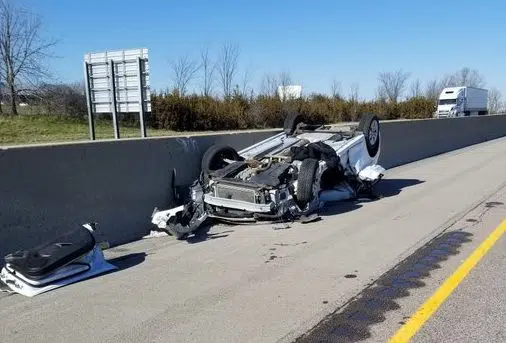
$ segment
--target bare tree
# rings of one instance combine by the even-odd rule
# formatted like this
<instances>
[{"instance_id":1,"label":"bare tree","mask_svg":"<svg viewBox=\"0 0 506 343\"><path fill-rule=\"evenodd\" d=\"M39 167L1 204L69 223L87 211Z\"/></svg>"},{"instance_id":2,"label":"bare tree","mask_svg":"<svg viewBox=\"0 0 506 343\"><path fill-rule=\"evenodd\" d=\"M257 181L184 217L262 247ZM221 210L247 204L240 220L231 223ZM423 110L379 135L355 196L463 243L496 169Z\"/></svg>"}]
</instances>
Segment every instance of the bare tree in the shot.
<instances>
[{"instance_id":1,"label":"bare tree","mask_svg":"<svg viewBox=\"0 0 506 343\"><path fill-rule=\"evenodd\" d=\"M181 95L185 96L187 89L188 85L195 76L200 67L196 61L190 60L186 55L179 58L172 63L173 76L175 85Z\"/></svg>"},{"instance_id":2,"label":"bare tree","mask_svg":"<svg viewBox=\"0 0 506 343\"><path fill-rule=\"evenodd\" d=\"M289 72L284 71L279 74L279 85L283 87L289 86L292 82L291 76L290 76Z\"/></svg>"},{"instance_id":3,"label":"bare tree","mask_svg":"<svg viewBox=\"0 0 506 343\"><path fill-rule=\"evenodd\" d=\"M291 77L289 73L289 72L284 71L279 74L279 85L282 89L282 96L281 100L284 101L287 99L286 94L286 87L290 85L291 85L292 81ZM280 89L276 90L279 91L279 90Z\"/></svg>"},{"instance_id":4,"label":"bare tree","mask_svg":"<svg viewBox=\"0 0 506 343\"><path fill-rule=\"evenodd\" d=\"M456 72L455 74L451 75L446 75L439 81L438 88L439 93L438 94L445 88L450 87L455 87L461 84L460 83L458 80L458 77Z\"/></svg>"},{"instance_id":5,"label":"bare tree","mask_svg":"<svg viewBox=\"0 0 506 343\"><path fill-rule=\"evenodd\" d=\"M393 102L397 102L399 98L403 93L405 89L406 82L410 75L410 73L404 72L401 70L393 72L388 72L380 73L378 79L380 83L378 93L382 96L386 95L389 100Z\"/></svg>"},{"instance_id":6,"label":"bare tree","mask_svg":"<svg viewBox=\"0 0 506 343\"><path fill-rule=\"evenodd\" d=\"M214 78L213 80L214 75L215 67L211 62L209 56L209 49L201 49L201 65L203 72L203 77L202 92L204 96L208 96L212 93Z\"/></svg>"},{"instance_id":7,"label":"bare tree","mask_svg":"<svg viewBox=\"0 0 506 343\"><path fill-rule=\"evenodd\" d=\"M25 10L12 6L8 0L1 0L0 5L0 56L4 78L10 99L11 110L12 114L17 115L16 99L18 92L22 91L18 86L23 85L28 86L37 84L40 79L50 75L44 64L45 58L49 56L49 49L56 44L56 41L46 41L41 37L42 23L38 16L32 14Z\"/></svg>"},{"instance_id":8,"label":"bare tree","mask_svg":"<svg viewBox=\"0 0 506 343\"><path fill-rule=\"evenodd\" d=\"M30 93L39 106L45 108L47 113L59 113L71 116L84 116L87 112L87 108L85 92L85 85L84 80L82 81L66 84L41 84L35 93Z\"/></svg>"},{"instance_id":9,"label":"bare tree","mask_svg":"<svg viewBox=\"0 0 506 343\"><path fill-rule=\"evenodd\" d=\"M496 88L494 87L489 90L488 94L489 112L491 114L496 114L502 111L503 110L502 95L500 91Z\"/></svg>"},{"instance_id":10,"label":"bare tree","mask_svg":"<svg viewBox=\"0 0 506 343\"><path fill-rule=\"evenodd\" d=\"M435 79L428 82L425 88L425 97L427 98L435 101L438 97L440 93L439 86L440 88L440 84L438 80L436 79Z\"/></svg>"},{"instance_id":11,"label":"bare tree","mask_svg":"<svg viewBox=\"0 0 506 343\"><path fill-rule=\"evenodd\" d=\"M420 79L417 78L411 85L410 88L410 97L412 97L413 98L422 96L421 83Z\"/></svg>"},{"instance_id":12,"label":"bare tree","mask_svg":"<svg viewBox=\"0 0 506 343\"><path fill-rule=\"evenodd\" d=\"M0 73L0 114L4 114L3 113L2 105L3 99L4 82L2 81L3 79L1 72Z\"/></svg>"},{"instance_id":13,"label":"bare tree","mask_svg":"<svg viewBox=\"0 0 506 343\"><path fill-rule=\"evenodd\" d=\"M250 73L249 69L245 69L242 80L242 87L241 91L244 97L248 92L248 90L250 78Z\"/></svg>"},{"instance_id":14,"label":"bare tree","mask_svg":"<svg viewBox=\"0 0 506 343\"><path fill-rule=\"evenodd\" d=\"M355 82L351 84L350 89L350 93L349 97L350 101L355 102L357 102L359 99L359 83L357 82Z\"/></svg>"},{"instance_id":15,"label":"bare tree","mask_svg":"<svg viewBox=\"0 0 506 343\"><path fill-rule=\"evenodd\" d=\"M485 85L484 77L476 70L466 67L464 67L458 71L453 75L454 79L455 86L481 87L484 87Z\"/></svg>"},{"instance_id":16,"label":"bare tree","mask_svg":"<svg viewBox=\"0 0 506 343\"><path fill-rule=\"evenodd\" d=\"M336 99L338 99L342 97L341 94L341 82L339 81L335 78L332 79L331 88L331 96Z\"/></svg>"},{"instance_id":17,"label":"bare tree","mask_svg":"<svg viewBox=\"0 0 506 343\"><path fill-rule=\"evenodd\" d=\"M0 114L4 113L3 112L2 103L4 98L3 97L5 86L4 80L5 80L4 64L0 60Z\"/></svg>"},{"instance_id":18,"label":"bare tree","mask_svg":"<svg viewBox=\"0 0 506 343\"><path fill-rule=\"evenodd\" d=\"M261 93L265 95L271 96L275 96L277 93L278 86L279 84L276 76L274 75L269 74L265 74L262 79L261 86Z\"/></svg>"},{"instance_id":19,"label":"bare tree","mask_svg":"<svg viewBox=\"0 0 506 343\"><path fill-rule=\"evenodd\" d=\"M387 93L386 92L384 87L380 86L378 86L376 90L376 99L382 101L387 101L388 97Z\"/></svg>"},{"instance_id":20,"label":"bare tree","mask_svg":"<svg viewBox=\"0 0 506 343\"><path fill-rule=\"evenodd\" d=\"M226 44L223 45L217 67L223 91L225 97L228 97L231 93L233 81L237 68L239 52L238 46L233 44Z\"/></svg>"}]
</instances>

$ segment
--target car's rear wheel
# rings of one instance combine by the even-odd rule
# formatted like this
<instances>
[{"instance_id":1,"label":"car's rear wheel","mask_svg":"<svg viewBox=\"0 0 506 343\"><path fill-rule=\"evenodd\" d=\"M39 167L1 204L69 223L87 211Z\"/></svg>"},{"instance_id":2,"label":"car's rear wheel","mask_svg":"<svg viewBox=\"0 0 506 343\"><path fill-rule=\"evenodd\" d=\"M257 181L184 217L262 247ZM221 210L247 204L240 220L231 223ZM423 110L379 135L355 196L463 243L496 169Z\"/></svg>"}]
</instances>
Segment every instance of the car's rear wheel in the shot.
<instances>
[{"instance_id":1,"label":"car's rear wheel","mask_svg":"<svg viewBox=\"0 0 506 343\"><path fill-rule=\"evenodd\" d=\"M301 114L294 112L288 114L284 121L284 132L288 135L293 135L297 127L297 125L303 121L303 118Z\"/></svg>"},{"instance_id":2,"label":"car's rear wheel","mask_svg":"<svg viewBox=\"0 0 506 343\"><path fill-rule=\"evenodd\" d=\"M235 149L227 145L213 145L207 149L202 158L201 163L201 169L204 175L206 176L215 171L225 167L228 163L224 160L229 160L240 161L244 159L239 155Z\"/></svg>"},{"instance_id":3,"label":"car's rear wheel","mask_svg":"<svg viewBox=\"0 0 506 343\"><path fill-rule=\"evenodd\" d=\"M358 130L364 134L366 146L369 154L372 157L376 156L379 150L380 144L380 126L379 121L376 115L372 114L366 114L362 116L362 117L359 123Z\"/></svg>"},{"instance_id":4,"label":"car's rear wheel","mask_svg":"<svg viewBox=\"0 0 506 343\"><path fill-rule=\"evenodd\" d=\"M311 202L315 196L314 191L314 187L318 165L318 160L310 158L303 160L299 172L297 186L297 202L301 208L305 208L309 202Z\"/></svg>"}]
</instances>

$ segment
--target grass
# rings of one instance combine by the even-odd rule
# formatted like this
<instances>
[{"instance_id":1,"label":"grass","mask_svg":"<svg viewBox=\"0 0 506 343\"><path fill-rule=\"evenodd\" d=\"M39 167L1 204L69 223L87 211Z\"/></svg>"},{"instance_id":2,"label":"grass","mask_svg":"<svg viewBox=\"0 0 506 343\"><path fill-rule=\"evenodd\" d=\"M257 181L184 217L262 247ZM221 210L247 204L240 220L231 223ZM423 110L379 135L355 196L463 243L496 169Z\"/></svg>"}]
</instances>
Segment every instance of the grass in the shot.
<instances>
[{"instance_id":1,"label":"grass","mask_svg":"<svg viewBox=\"0 0 506 343\"><path fill-rule=\"evenodd\" d=\"M52 142L78 141L89 140L89 130L87 121L82 119L45 115L38 116L32 115L21 115L17 116L0 116L0 145L11 145L37 143ZM96 120L95 125L96 139L109 139L114 138L114 134L112 121L102 120ZM140 128L131 127L127 127L120 125L120 138L140 137ZM147 136L158 136L175 134L173 132L162 130L155 130L147 128Z\"/></svg>"},{"instance_id":2,"label":"grass","mask_svg":"<svg viewBox=\"0 0 506 343\"><path fill-rule=\"evenodd\" d=\"M0 116L0 146L7 146L40 143L52 143L74 141L89 141L89 128L87 118L74 118L67 116L45 115L23 114L16 116L6 115L4 114ZM95 132L96 140L113 139L114 135L112 120L100 119L95 119ZM159 130L148 127L146 129L148 137L172 136L189 135L207 133L234 132L232 131L207 131L205 132L193 131L180 132L168 130ZM120 128L120 138L141 138L140 127L135 127L130 124L119 124Z\"/></svg>"},{"instance_id":3,"label":"grass","mask_svg":"<svg viewBox=\"0 0 506 343\"><path fill-rule=\"evenodd\" d=\"M0 145L16 145L38 143L75 141L85 141L89 140L89 129L87 119L73 118L63 116L47 115L24 115L12 116L0 115ZM95 121L95 131L97 140L114 138L113 124L111 120L100 119ZM120 124L120 138L134 138L141 137L140 127L127 126L124 124ZM160 136L183 135L192 134L189 132L178 132L166 130L157 130L147 127L147 137Z\"/></svg>"}]
</instances>

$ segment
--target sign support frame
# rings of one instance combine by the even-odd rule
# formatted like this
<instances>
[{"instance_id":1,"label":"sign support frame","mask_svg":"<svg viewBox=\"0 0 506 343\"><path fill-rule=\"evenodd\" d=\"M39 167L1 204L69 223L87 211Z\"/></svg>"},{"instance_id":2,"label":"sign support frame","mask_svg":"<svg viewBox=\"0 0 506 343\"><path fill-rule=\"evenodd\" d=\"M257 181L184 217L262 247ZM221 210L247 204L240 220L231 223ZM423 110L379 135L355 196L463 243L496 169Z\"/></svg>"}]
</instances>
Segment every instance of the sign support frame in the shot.
<instances>
[{"instance_id":1,"label":"sign support frame","mask_svg":"<svg viewBox=\"0 0 506 343\"><path fill-rule=\"evenodd\" d=\"M115 139L119 139L120 138L120 134L118 125L117 112L116 86L115 83L115 73L114 66L115 68L115 63L111 58L109 61L109 75L110 85L109 85L112 95L111 103L112 109L112 113L113 127Z\"/></svg>"},{"instance_id":2,"label":"sign support frame","mask_svg":"<svg viewBox=\"0 0 506 343\"><path fill-rule=\"evenodd\" d=\"M134 49L107 50L102 52L86 53L84 57L84 68L86 101L88 109L89 133L90 140L96 140L95 127L95 115L103 113L112 116L114 138L118 140L120 136L119 120L122 113L135 115L139 120L141 137L147 138L146 117L151 112L149 59L147 47Z\"/></svg>"},{"instance_id":3,"label":"sign support frame","mask_svg":"<svg viewBox=\"0 0 506 343\"><path fill-rule=\"evenodd\" d=\"M92 109L92 105L91 92L89 80L89 66L88 62L84 61L85 77L85 88L88 111L89 132L90 140L94 141L96 138L95 131L94 118Z\"/></svg>"}]
</instances>

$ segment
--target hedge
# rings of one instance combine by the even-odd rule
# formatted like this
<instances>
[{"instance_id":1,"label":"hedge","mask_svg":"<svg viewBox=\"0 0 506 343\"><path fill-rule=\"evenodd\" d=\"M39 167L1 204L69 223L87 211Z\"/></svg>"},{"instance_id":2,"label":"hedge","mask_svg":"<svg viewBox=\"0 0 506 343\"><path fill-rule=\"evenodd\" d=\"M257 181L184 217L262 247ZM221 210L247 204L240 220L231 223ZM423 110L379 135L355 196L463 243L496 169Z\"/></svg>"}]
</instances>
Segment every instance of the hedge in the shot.
<instances>
[{"instance_id":1,"label":"hedge","mask_svg":"<svg viewBox=\"0 0 506 343\"><path fill-rule=\"evenodd\" d=\"M406 118L404 119L429 118L434 111L434 101L421 97L410 99L396 103L391 103L383 101L363 101L359 102L320 95L316 95L306 98L285 101L281 101L278 97L260 96L253 98L248 98L241 95L235 95L226 99L219 99L197 95L181 96L176 93L152 94L152 109L150 124L153 128L180 131L222 130L233 129L256 129L282 127L285 115L289 112L296 111L304 115L308 121L331 123L354 121L358 119L361 113L370 112L377 114L380 119L386 120Z\"/></svg>"}]
</instances>

